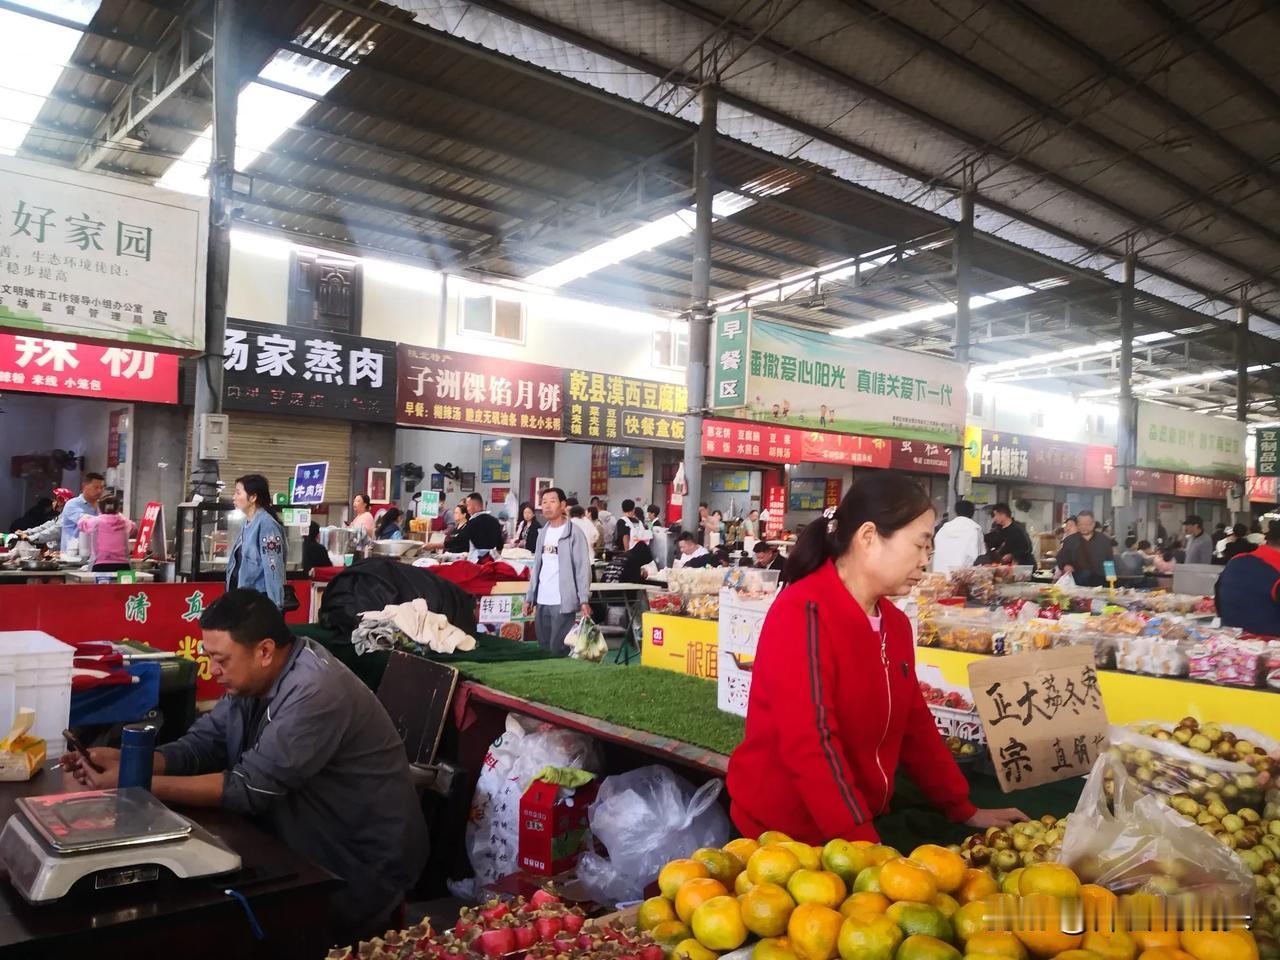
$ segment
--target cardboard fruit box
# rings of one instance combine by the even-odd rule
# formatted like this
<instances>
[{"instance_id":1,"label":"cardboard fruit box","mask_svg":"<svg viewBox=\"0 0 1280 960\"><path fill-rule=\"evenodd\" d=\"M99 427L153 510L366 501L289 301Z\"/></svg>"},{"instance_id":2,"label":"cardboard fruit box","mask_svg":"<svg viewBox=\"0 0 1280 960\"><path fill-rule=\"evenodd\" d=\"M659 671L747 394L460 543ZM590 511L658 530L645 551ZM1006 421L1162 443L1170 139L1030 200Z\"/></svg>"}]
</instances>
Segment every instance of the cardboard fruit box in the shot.
<instances>
[{"instance_id":1,"label":"cardboard fruit box","mask_svg":"<svg viewBox=\"0 0 1280 960\"><path fill-rule=\"evenodd\" d=\"M561 788L554 784L539 780L533 782L521 797L519 817L518 866L526 872L546 876L558 874L572 867L585 847L588 827L588 812L598 793L599 781L593 781L574 790L564 798L560 798Z\"/></svg>"}]
</instances>

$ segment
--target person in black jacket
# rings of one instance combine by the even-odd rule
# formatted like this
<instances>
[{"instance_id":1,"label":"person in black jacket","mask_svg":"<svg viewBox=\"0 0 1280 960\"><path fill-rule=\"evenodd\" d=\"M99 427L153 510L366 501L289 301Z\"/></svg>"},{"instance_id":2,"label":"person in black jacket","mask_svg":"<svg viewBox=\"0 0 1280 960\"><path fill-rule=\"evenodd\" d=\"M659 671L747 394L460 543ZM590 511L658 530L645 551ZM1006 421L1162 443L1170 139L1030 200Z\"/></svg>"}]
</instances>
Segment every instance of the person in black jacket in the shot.
<instances>
[{"instance_id":1,"label":"person in black jacket","mask_svg":"<svg viewBox=\"0 0 1280 960\"><path fill-rule=\"evenodd\" d=\"M1000 502L992 506L993 526L988 544L990 548L990 555L996 563L1009 562L1004 558L1011 558L1014 564L1023 565L1034 565L1035 559L1030 538L1024 526L1013 519L1008 503Z\"/></svg>"},{"instance_id":2,"label":"person in black jacket","mask_svg":"<svg viewBox=\"0 0 1280 960\"><path fill-rule=\"evenodd\" d=\"M311 521L308 534L302 545L302 564L304 573L308 573L316 567L327 567L333 564L326 548L318 542L320 528L317 522Z\"/></svg>"},{"instance_id":3,"label":"person in black jacket","mask_svg":"<svg viewBox=\"0 0 1280 960\"><path fill-rule=\"evenodd\" d=\"M472 493L467 497L466 506L468 517L466 524L456 533L446 541L446 550L455 553L461 553L473 550L502 550L505 538L501 523L484 509L484 499L479 493Z\"/></svg>"}]
</instances>

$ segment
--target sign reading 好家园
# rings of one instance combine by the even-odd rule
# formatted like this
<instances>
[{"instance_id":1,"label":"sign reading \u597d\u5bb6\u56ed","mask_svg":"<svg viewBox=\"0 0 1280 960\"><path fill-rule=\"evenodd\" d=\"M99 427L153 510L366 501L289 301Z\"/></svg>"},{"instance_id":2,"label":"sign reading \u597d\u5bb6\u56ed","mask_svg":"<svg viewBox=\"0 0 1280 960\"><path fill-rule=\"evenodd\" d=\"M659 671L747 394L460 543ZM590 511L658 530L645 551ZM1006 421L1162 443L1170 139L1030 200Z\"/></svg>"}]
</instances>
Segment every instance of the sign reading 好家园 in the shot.
<instances>
[{"instance_id":1,"label":"sign reading \u597d\u5bb6\u56ed","mask_svg":"<svg viewBox=\"0 0 1280 960\"><path fill-rule=\"evenodd\" d=\"M133 183L124 180L11 157L2 157L0 169L0 326L50 337L122 343L141 348L195 352L204 350L204 306L208 200Z\"/></svg>"},{"instance_id":2,"label":"sign reading \u597d\u5bb6\u56ed","mask_svg":"<svg viewBox=\"0 0 1280 960\"><path fill-rule=\"evenodd\" d=\"M228 319L224 344L224 404L229 409L387 423L395 421L396 343L301 328Z\"/></svg>"},{"instance_id":3,"label":"sign reading \u597d\u5bb6\u56ed","mask_svg":"<svg viewBox=\"0 0 1280 960\"><path fill-rule=\"evenodd\" d=\"M724 331L726 314L717 318L717 337L714 358L712 408L737 410L740 416L808 429L959 445L964 435L965 399L965 367L945 359L804 330L743 315L747 331L733 338ZM745 373L739 386L736 369L727 369L738 360L737 349L746 350L742 357Z\"/></svg>"}]
</instances>

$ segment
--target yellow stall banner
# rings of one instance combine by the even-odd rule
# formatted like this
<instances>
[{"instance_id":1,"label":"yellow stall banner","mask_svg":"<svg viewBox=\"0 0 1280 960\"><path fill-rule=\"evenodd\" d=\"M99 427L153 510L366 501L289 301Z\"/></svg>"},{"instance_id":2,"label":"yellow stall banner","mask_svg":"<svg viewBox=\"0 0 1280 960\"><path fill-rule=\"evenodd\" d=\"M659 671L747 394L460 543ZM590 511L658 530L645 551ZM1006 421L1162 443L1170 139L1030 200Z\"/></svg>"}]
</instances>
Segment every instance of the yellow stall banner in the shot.
<instances>
[{"instance_id":1,"label":"yellow stall banner","mask_svg":"<svg viewBox=\"0 0 1280 960\"><path fill-rule=\"evenodd\" d=\"M664 614L645 613L643 619L643 642L641 661L642 666L664 669L701 679L716 680L718 675L718 623L713 620L702 620L689 617Z\"/></svg>"}]
</instances>

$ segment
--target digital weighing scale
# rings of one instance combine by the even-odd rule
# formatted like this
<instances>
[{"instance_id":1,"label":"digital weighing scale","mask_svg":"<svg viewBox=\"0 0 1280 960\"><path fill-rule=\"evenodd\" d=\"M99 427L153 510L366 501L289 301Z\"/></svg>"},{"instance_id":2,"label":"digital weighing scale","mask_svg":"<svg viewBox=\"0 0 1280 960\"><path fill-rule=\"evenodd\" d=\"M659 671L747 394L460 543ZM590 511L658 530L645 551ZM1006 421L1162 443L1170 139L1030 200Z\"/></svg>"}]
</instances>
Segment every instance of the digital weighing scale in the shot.
<instances>
[{"instance_id":1,"label":"digital weighing scale","mask_svg":"<svg viewBox=\"0 0 1280 960\"><path fill-rule=\"evenodd\" d=\"M229 873L241 868L241 858L205 830L167 808L147 791L135 788L98 790L16 799L18 811L11 816L0 834L0 861L7 869L10 881L28 902L35 904L61 899L77 886L97 891L152 881L168 876L184 879Z\"/></svg>"}]
</instances>

